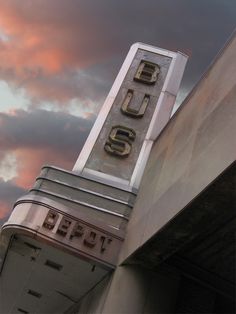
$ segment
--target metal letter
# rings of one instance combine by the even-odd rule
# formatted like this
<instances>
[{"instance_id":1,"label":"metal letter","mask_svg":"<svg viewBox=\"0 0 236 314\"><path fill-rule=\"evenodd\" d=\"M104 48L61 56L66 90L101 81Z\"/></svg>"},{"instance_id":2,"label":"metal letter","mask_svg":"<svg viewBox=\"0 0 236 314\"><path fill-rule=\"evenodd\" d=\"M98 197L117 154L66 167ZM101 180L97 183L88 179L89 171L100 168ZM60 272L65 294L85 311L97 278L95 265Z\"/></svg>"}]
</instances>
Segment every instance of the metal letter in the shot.
<instances>
[{"instance_id":1,"label":"metal letter","mask_svg":"<svg viewBox=\"0 0 236 314\"><path fill-rule=\"evenodd\" d=\"M96 236L97 238L97 236L96 232L92 231L90 231L90 233L84 240L84 244L89 247L92 248L96 245L97 241Z\"/></svg>"},{"instance_id":2,"label":"metal letter","mask_svg":"<svg viewBox=\"0 0 236 314\"><path fill-rule=\"evenodd\" d=\"M105 151L110 154L115 156L122 157L126 157L130 154L132 145L132 141L135 139L136 133L131 129L124 126L113 126L109 136L109 140L106 143L104 147Z\"/></svg>"},{"instance_id":3,"label":"metal letter","mask_svg":"<svg viewBox=\"0 0 236 314\"><path fill-rule=\"evenodd\" d=\"M70 236L70 239L73 239L73 237L82 237L85 231L84 229L84 225L83 227L80 223L76 223Z\"/></svg>"},{"instance_id":4,"label":"metal letter","mask_svg":"<svg viewBox=\"0 0 236 314\"><path fill-rule=\"evenodd\" d=\"M59 234L63 236L66 236L71 225L72 221L72 220L65 217L63 217L61 221L57 230L57 234Z\"/></svg>"},{"instance_id":5,"label":"metal letter","mask_svg":"<svg viewBox=\"0 0 236 314\"><path fill-rule=\"evenodd\" d=\"M106 250L108 245L112 242L112 239L104 236L100 236L102 237L100 239L102 243L101 246L101 253L102 253Z\"/></svg>"},{"instance_id":6,"label":"metal letter","mask_svg":"<svg viewBox=\"0 0 236 314\"><path fill-rule=\"evenodd\" d=\"M157 64L143 60L142 60L135 75L134 80L140 82L151 85L152 84L154 84L157 80L158 76L160 72L160 68Z\"/></svg>"},{"instance_id":7,"label":"metal letter","mask_svg":"<svg viewBox=\"0 0 236 314\"><path fill-rule=\"evenodd\" d=\"M149 102L150 98L150 96L149 95L145 95L139 108L138 109L134 108L131 107L131 101L133 96L133 92L132 90L128 90L124 101L121 108L122 113L135 118L141 118L144 114Z\"/></svg>"},{"instance_id":8,"label":"metal letter","mask_svg":"<svg viewBox=\"0 0 236 314\"><path fill-rule=\"evenodd\" d=\"M55 212L50 210L47 215L43 224L43 227L48 229L51 230L53 229L59 217L59 215Z\"/></svg>"}]
</instances>

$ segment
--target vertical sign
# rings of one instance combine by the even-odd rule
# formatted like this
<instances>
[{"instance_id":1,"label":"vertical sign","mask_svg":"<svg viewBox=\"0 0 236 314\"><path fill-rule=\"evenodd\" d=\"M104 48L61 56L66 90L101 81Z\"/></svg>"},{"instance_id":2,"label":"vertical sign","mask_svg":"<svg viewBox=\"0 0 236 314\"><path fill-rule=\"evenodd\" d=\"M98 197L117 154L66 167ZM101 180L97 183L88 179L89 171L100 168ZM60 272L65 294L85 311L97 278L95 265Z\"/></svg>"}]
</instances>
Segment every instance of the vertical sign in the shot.
<instances>
[{"instance_id":1,"label":"vertical sign","mask_svg":"<svg viewBox=\"0 0 236 314\"><path fill-rule=\"evenodd\" d=\"M103 107L73 170L76 172L94 179L99 179L111 184L125 188L138 188L152 144L169 119L174 103L187 59L185 55L165 50L142 44L134 44L131 49L105 102Z\"/></svg>"}]
</instances>

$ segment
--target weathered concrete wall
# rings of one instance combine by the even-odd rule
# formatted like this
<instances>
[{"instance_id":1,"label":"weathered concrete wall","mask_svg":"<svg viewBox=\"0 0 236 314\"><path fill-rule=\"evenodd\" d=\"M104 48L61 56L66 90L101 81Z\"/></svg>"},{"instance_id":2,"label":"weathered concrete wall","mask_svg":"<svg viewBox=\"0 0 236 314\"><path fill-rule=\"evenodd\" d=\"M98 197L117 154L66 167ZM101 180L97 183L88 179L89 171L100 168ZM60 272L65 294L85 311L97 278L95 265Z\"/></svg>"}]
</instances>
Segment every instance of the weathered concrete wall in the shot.
<instances>
[{"instance_id":1,"label":"weathered concrete wall","mask_svg":"<svg viewBox=\"0 0 236 314\"><path fill-rule=\"evenodd\" d=\"M101 314L109 291L111 280L111 275L109 275L102 281L97 285L85 296L81 302L81 303L77 304L67 312L65 313L68 314L72 314L76 313L85 314Z\"/></svg>"},{"instance_id":2,"label":"weathered concrete wall","mask_svg":"<svg viewBox=\"0 0 236 314\"><path fill-rule=\"evenodd\" d=\"M137 266L119 266L109 280L107 279L93 289L82 301L78 309L78 313L85 314L94 314L98 313L109 314L154 314L173 313L176 302L177 293L179 284L179 276L171 272L164 274L159 274L151 272Z\"/></svg>"},{"instance_id":3,"label":"weathered concrete wall","mask_svg":"<svg viewBox=\"0 0 236 314\"><path fill-rule=\"evenodd\" d=\"M236 159L236 147L235 143L236 133L236 36L235 36L210 68L204 77L192 92L179 111L175 114L154 145L144 175L136 203L128 226L126 239L120 257L121 263L155 234L173 218L225 169Z\"/></svg>"}]
</instances>

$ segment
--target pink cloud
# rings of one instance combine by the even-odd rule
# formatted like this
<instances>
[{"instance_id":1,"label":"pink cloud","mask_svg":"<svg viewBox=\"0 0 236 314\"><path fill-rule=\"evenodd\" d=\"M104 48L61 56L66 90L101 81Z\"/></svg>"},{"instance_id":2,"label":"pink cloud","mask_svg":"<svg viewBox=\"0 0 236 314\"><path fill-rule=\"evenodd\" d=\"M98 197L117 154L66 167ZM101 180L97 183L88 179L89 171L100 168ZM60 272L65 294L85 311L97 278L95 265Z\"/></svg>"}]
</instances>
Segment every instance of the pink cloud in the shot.
<instances>
[{"instance_id":1,"label":"pink cloud","mask_svg":"<svg viewBox=\"0 0 236 314\"><path fill-rule=\"evenodd\" d=\"M1 2L0 25L5 32L9 37L9 41L5 42L5 48L2 56L7 58L7 63L13 63L14 67L20 69L25 66L38 66L43 69L46 73L52 73L57 72L65 66L77 66L81 67L92 63L97 60L98 55L96 53L96 59L91 57L93 53L86 50L89 46L88 36L92 36L93 41L100 41L97 36L99 25L93 28L96 18L90 23L82 24L87 20L81 16L78 3L74 2L68 4L61 1L49 1L43 0L32 3L28 2L20 2L16 1Z\"/></svg>"},{"instance_id":2,"label":"pink cloud","mask_svg":"<svg viewBox=\"0 0 236 314\"><path fill-rule=\"evenodd\" d=\"M9 204L6 202L0 201L0 219L2 219L6 217L9 213Z\"/></svg>"},{"instance_id":3,"label":"pink cloud","mask_svg":"<svg viewBox=\"0 0 236 314\"><path fill-rule=\"evenodd\" d=\"M19 187L11 180L4 182L0 177L0 223L1 225L1 220L7 217L9 214L11 210L16 199L23 195L25 193L25 189Z\"/></svg>"},{"instance_id":4,"label":"pink cloud","mask_svg":"<svg viewBox=\"0 0 236 314\"><path fill-rule=\"evenodd\" d=\"M17 176L12 181L18 186L27 189L31 188L43 165L48 164L61 167L66 169L71 170L73 166L74 160L69 158L68 154L62 154L64 153L59 154L55 151L49 149L49 148L45 147L40 149L35 148L29 149L19 149L14 152L18 163L18 171ZM66 155L66 159L65 156Z\"/></svg>"},{"instance_id":5,"label":"pink cloud","mask_svg":"<svg viewBox=\"0 0 236 314\"><path fill-rule=\"evenodd\" d=\"M105 31L94 13L93 19L86 19L87 9L83 2L71 1L68 5L68 2L57 0L26 1L20 2L16 0L4 1L0 1L1 8L0 13L0 27L8 37L8 41L1 42L0 57L1 62L0 69L0 78L4 79L11 83L13 87L23 87L27 91L29 96L36 102L45 101L54 101L65 104L70 100L76 98L80 98L84 91L80 88L81 80L78 81L77 76L78 71L84 70L99 62L103 62L112 55L114 49L111 47L107 49L109 44L105 36L101 36ZM94 53L94 47L96 47L96 53Z\"/></svg>"},{"instance_id":6,"label":"pink cloud","mask_svg":"<svg viewBox=\"0 0 236 314\"><path fill-rule=\"evenodd\" d=\"M12 114L0 113L0 161L3 160L6 153L14 154L17 165L17 174L14 180L14 184L23 188L30 188L39 172L43 164L51 164L60 166L70 170L73 166L87 136L92 124L91 120L84 119L65 113L55 112L51 112L43 110L34 110L29 112L21 110L15 110Z\"/></svg>"}]
</instances>

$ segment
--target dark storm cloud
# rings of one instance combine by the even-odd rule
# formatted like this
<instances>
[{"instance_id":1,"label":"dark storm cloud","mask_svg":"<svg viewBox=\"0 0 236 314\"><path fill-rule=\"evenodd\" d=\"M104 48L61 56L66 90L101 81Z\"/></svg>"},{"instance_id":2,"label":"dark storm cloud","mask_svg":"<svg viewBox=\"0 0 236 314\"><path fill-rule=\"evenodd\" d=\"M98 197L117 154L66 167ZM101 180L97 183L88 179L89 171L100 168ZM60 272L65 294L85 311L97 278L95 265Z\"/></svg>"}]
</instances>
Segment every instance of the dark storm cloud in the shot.
<instances>
[{"instance_id":1,"label":"dark storm cloud","mask_svg":"<svg viewBox=\"0 0 236 314\"><path fill-rule=\"evenodd\" d=\"M13 205L17 198L18 198L24 194L25 194L26 190L20 187L16 186L14 182L10 181L5 182L1 178L0 180L0 225L4 222L9 214L10 210L13 206Z\"/></svg>"},{"instance_id":2,"label":"dark storm cloud","mask_svg":"<svg viewBox=\"0 0 236 314\"><path fill-rule=\"evenodd\" d=\"M84 143L93 122L91 120L79 118L62 112L53 112L42 110L34 110L30 112L18 110L11 114L0 114L0 151L4 152L3 157L9 153L14 155L16 159L17 169L17 174L13 180L17 185L23 188L29 188L32 184L40 169L45 164L51 164L71 170Z\"/></svg>"},{"instance_id":3,"label":"dark storm cloud","mask_svg":"<svg viewBox=\"0 0 236 314\"><path fill-rule=\"evenodd\" d=\"M80 100L84 106L93 102L100 105L126 54L130 45L136 41L140 41L172 50L180 50L190 55L190 60L185 75L183 86L186 91L195 83L235 27L236 11L236 2L232 0L225 1L215 0L150 0L146 1L136 0L129 1L103 0L98 1L90 0L70 1L58 0L13 1L0 1L1 7L0 15L2 27L8 30L10 41L4 43L0 54L2 62L0 69L0 77L12 82L13 86L26 88L35 103L46 100L66 104L68 100L76 98Z\"/></svg>"},{"instance_id":4,"label":"dark storm cloud","mask_svg":"<svg viewBox=\"0 0 236 314\"><path fill-rule=\"evenodd\" d=\"M96 8L97 13L100 17L103 27L107 29L106 35L113 39L111 42L119 52L120 63L125 56L128 47L134 42L139 41L172 50L179 50L185 52L190 56L182 85L182 87L186 92L190 90L206 69L206 68L224 44L236 25L236 2L233 0L226 1L218 0L172 0L126 1L104 1L101 2L108 5L102 5L99 1L99 8ZM89 0L87 5L94 6ZM115 68L116 72L119 69Z\"/></svg>"},{"instance_id":5,"label":"dark storm cloud","mask_svg":"<svg viewBox=\"0 0 236 314\"><path fill-rule=\"evenodd\" d=\"M76 99L79 104L80 108L88 112L94 111L101 104L104 99L104 92L109 90L110 85L103 79L101 79L99 75L93 74L96 70L89 68L87 71L70 69L65 70L61 73L49 76L46 75L30 81L27 85L30 90L31 95L32 107L36 107L43 101L51 102L56 106L62 106L65 108L69 106L69 101ZM107 69L106 63L101 65L100 68Z\"/></svg>"},{"instance_id":6,"label":"dark storm cloud","mask_svg":"<svg viewBox=\"0 0 236 314\"><path fill-rule=\"evenodd\" d=\"M0 144L1 150L13 150L27 148L40 148L42 149L49 148L62 154L66 153L68 157L76 152L80 150L87 136L92 124L92 121L61 112L55 112L43 110L34 110L29 112L21 110L17 110L12 114L0 113Z\"/></svg>"}]
</instances>

